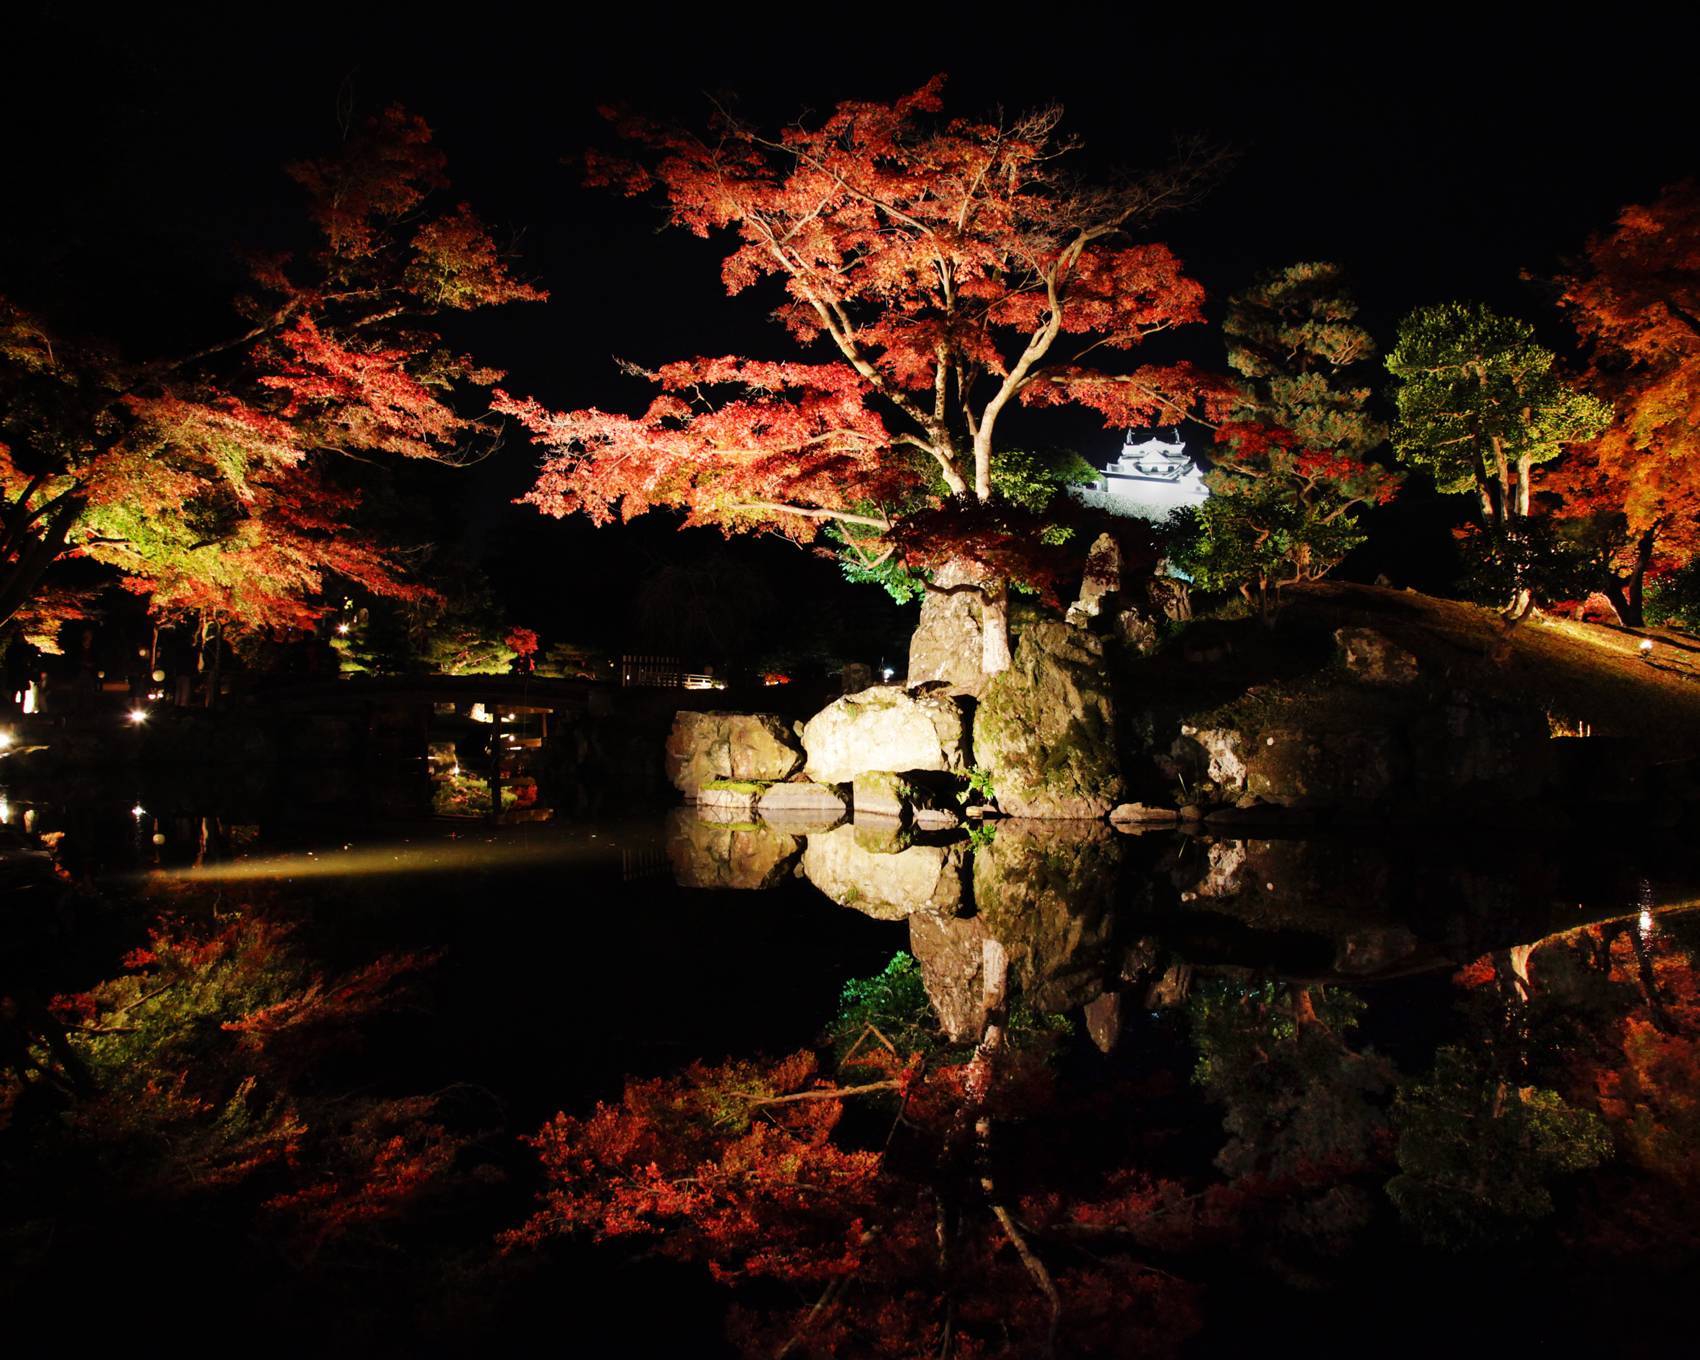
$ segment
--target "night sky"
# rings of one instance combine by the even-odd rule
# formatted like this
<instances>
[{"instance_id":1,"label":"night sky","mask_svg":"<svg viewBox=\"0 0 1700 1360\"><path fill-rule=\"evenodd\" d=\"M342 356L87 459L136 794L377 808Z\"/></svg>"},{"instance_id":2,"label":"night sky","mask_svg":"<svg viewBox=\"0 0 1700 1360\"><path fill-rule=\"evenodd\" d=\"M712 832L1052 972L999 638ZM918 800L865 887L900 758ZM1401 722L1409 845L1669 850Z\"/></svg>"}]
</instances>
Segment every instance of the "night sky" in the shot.
<instances>
[{"instance_id":1,"label":"night sky","mask_svg":"<svg viewBox=\"0 0 1700 1360\"><path fill-rule=\"evenodd\" d=\"M992 32L958 10L897 30L901 9L827 10L818 28L764 8L667 16L644 6L544 20L485 6L439 21L419 8L354 20L345 9L268 9L264 26L224 14L111 20L34 7L8 17L0 83L6 118L0 285L63 327L107 334L141 354L222 335L240 273L235 244L287 245L301 213L283 163L320 152L336 137L339 98L362 114L397 100L428 118L449 156L454 192L515 235L522 271L552 291L551 303L477 318L465 337L484 360L509 369L509 385L557 405L631 406L644 391L615 373L613 355L648 363L695 353L786 352L758 297L726 301L717 278L718 245L658 230L659 209L581 188L574 157L608 139L596 108L611 102L700 122L712 93L769 125L847 98L890 98L944 70L950 106L971 112L1060 100L1092 171L1159 161L1177 133L1203 132L1238 149L1238 168L1202 206L1160 225L1216 305L1261 269L1309 257L1343 261L1382 344L1409 307L1455 297L1481 299L1529 317L1555 345L1566 339L1539 283L1618 209L1695 170L1689 55L1661 29L1615 17L1608 28L1561 28L1543 17L1514 30L1436 13L1371 29L1332 18L1240 26L1215 13L1188 29L1127 6ZM519 441L471 472L436 471L442 528L488 565L517 617L553 633L617 633L628 595L579 591L563 617L562 573L619 580L724 551L701 535L676 536L665 522L611 531L547 521L510 501L528 486L536 456ZM1441 515L1416 496L1384 525L1382 557L1357 564L1370 575L1403 559L1416 584L1432 584ZM833 566L771 541L735 550L792 592L831 590ZM1219 335L1198 327L1174 351L1220 365ZM1098 456L1119 440L1088 421L1063 435Z\"/></svg>"}]
</instances>

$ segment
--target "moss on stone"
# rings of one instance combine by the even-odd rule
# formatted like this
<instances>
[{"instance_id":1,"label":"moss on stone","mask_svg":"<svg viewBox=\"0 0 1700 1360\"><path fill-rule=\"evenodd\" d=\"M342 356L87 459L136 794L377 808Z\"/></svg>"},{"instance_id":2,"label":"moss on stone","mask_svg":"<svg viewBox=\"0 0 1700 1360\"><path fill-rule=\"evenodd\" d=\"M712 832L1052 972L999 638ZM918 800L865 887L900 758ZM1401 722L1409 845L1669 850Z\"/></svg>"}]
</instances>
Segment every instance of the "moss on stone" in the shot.
<instances>
[{"instance_id":1,"label":"moss on stone","mask_svg":"<svg viewBox=\"0 0 1700 1360\"><path fill-rule=\"evenodd\" d=\"M758 795L769 787L769 783L758 781L744 781L729 779L710 780L701 785L702 791L711 791Z\"/></svg>"}]
</instances>

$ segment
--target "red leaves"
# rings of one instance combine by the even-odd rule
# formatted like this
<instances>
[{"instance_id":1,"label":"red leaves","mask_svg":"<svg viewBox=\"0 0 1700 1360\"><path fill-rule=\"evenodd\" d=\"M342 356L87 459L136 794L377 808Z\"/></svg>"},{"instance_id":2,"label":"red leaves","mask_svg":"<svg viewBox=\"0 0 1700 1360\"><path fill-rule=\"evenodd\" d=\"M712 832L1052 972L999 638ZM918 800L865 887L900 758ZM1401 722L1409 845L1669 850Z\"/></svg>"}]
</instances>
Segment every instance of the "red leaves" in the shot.
<instances>
[{"instance_id":1,"label":"red leaves","mask_svg":"<svg viewBox=\"0 0 1700 1360\"><path fill-rule=\"evenodd\" d=\"M486 414L473 414L500 372L447 349L432 320L442 313L544 298L542 291L514 278L489 231L466 204L437 205L432 197L447 184L444 161L423 121L393 107L354 131L335 156L293 166L324 244L301 258L267 256L250 259L256 295L236 300L251 329L186 356L123 362L98 342L51 344L25 314L0 301L0 410L24 430L56 432L31 450L30 481L0 455L0 481L12 497L29 490L36 508L55 496L73 496L81 518L64 545L117 569L126 588L152 595L156 609L204 609L235 629L310 629L331 579L369 594L406 598L422 593L403 581L394 555L357 527L358 498L328 473L332 460L380 455L455 463L497 434Z\"/></svg>"},{"instance_id":2,"label":"red leaves","mask_svg":"<svg viewBox=\"0 0 1700 1360\"><path fill-rule=\"evenodd\" d=\"M1700 354L1700 188L1686 182L1666 189L1653 203L1624 208L1614 229L1588 242L1585 270L1567 279L1561 301L1591 351L1588 377L1591 389L1614 403L1617 419L1599 439L1570 451L1541 478L1545 489L1559 492L1570 515L1623 514L1632 539L1650 532L1664 563L1678 566L1700 548Z\"/></svg>"},{"instance_id":3,"label":"red leaves","mask_svg":"<svg viewBox=\"0 0 1700 1360\"><path fill-rule=\"evenodd\" d=\"M503 396L497 408L520 419L547 450L541 476L526 500L550 515L583 512L599 523L669 505L728 532L763 528L806 539L847 513L871 530L954 501L991 499L985 465L1002 447L997 421L1010 404L1089 406L1113 425L1171 422L1228 400L1215 383L1183 365L1124 374L1101 368L1087 356L1128 350L1155 332L1201 320L1202 292L1164 245L1128 241L1128 227L1196 188L1197 176L1185 168L1104 189L1083 189L1064 175L1056 109L996 123L942 117L941 79L889 104L847 101L814 125L795 124L770 138L722 114L707 137L641 119L611 114L621 134L641 147L642 162L591 157L587 180L628 193L658 190L676 224L700 236L727 234L722 278L730 295L772 280L784 291L772 313L799 345L820 347L825 363L766 363L743 357L691 359L648 374L658 392L643 415L625 416L589 409L558 413ZM960 554L964 536L933 551ZM918 548L919 528L903 540Z\"/></svg>"}]
</instances>

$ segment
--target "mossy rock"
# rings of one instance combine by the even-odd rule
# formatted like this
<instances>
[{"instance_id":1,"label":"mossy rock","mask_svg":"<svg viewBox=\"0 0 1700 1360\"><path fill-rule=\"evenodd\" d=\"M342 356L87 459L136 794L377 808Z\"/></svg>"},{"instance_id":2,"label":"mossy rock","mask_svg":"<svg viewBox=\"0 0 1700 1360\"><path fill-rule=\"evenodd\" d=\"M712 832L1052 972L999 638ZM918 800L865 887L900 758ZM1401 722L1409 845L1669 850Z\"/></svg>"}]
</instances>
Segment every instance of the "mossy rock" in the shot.
<instances>
[{"instance_id":1,"label":"mossy rock","mask_svg":"<svg viewBox=\"0 0 1700 1360\"><path fill-rule=\"evenodd\" d=\"M1012 817L1052 819L1101 819L1122 800L1123 782L1117 749L1114 701L1101 638L1056 621L1037 621L1026 629L1009 668L992 679L975 714L974 749L977 767L988 771L1000 810Z\"/></svg>"}]
</instances>

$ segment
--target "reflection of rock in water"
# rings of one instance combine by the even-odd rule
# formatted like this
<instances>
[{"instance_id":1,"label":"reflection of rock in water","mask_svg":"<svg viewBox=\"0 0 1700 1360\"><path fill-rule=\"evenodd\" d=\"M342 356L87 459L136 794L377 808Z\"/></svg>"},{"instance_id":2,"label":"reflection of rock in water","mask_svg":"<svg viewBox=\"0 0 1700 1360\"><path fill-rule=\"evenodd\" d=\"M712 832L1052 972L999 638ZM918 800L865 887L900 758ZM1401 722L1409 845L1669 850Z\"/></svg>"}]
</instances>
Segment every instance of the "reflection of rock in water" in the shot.
<instances>
[{"instance_id":1,"label":"reflection of rock in water","mask_svg":"<svg viewBox=\"0 0 1700 1360\"><path fill-rule=\"evenodd\" d=\"M1060 1012L1092 999L1101 991L1114 929L1114 904L1125 843L1105 825L1075 824L1070 826L1014 821L999 823L994 840L976 851L973 867L974 901L987 931L1004 944L1009 956L1012 974L1029 1005L1046 1012Z\"/></svg>"},{"instance_id":2,"label":"reflection of rock in water","mask_svg":"<svg viewBox=\"0 0 1700 1360\"><path fill-rule=\"evenodd\" d=\"M695 809L686 807L670 811L667 826L667 851L676 882L687 887L757 889L772 887L790 875L799 848L796 838L772 827L744 822L716 822L699 819Z\"/></svg>"},{"instance_id":3,"label":"reflection of rock in water","mask_svg":"<svg viewBox=\"0 0 1700 1360\"><path fill-rule=\"evenodd\" d=\"M827 833L809 835L802 859L803 873L832 900L880 919L900 919L920 910L952 915L962 906L964 847L910 844L895 821L889 825L847 824Z\"/></svg>"},{"instance_id":4,"label":"reflection of rock in water","mask_svg":"<svg viewBox=\"0 0 1700 1360\"><path fill-rule=\"evenodd\" d=\"M920 968L923 984L945 1035L954 1043L977 1037L983 1027L986 1013L982 972L984 925L979 917L949 917L930 912L916 912L909 917L910 949Z\"/></svg>"}]
</instances>

